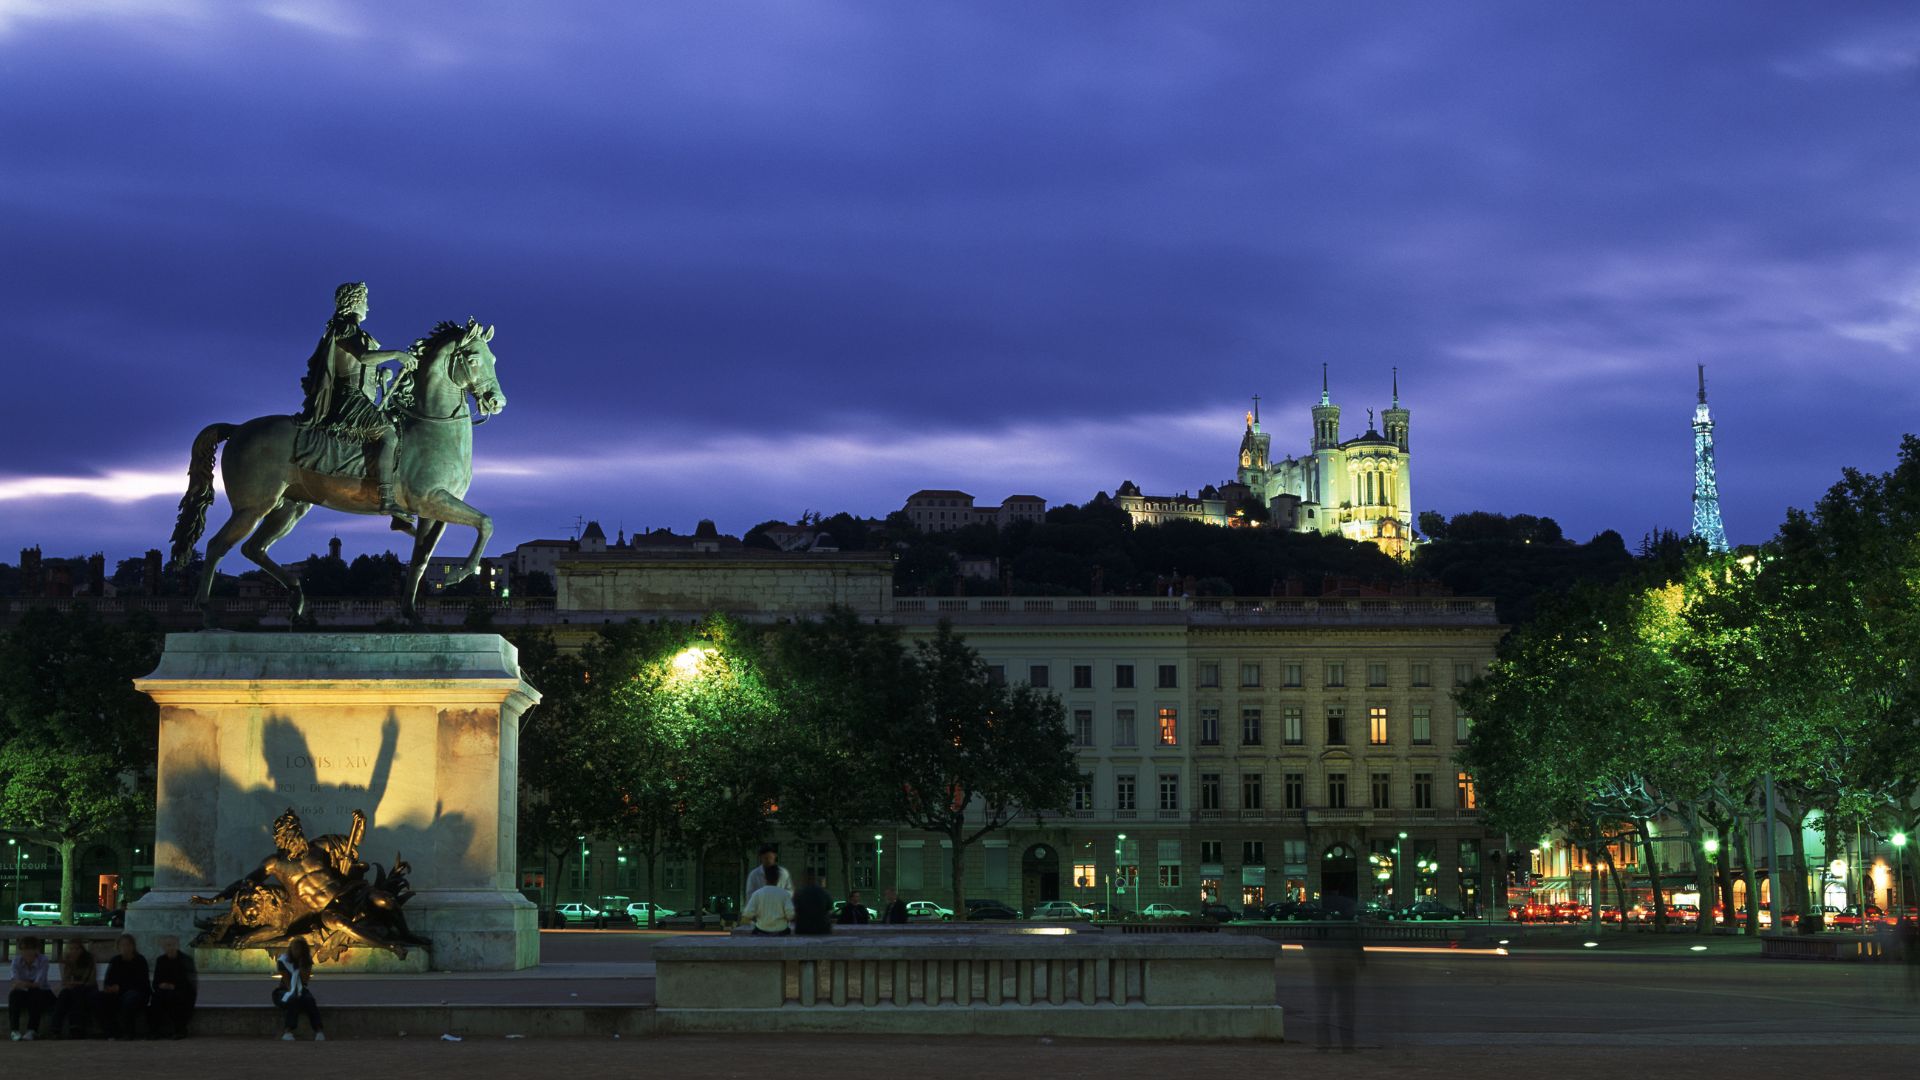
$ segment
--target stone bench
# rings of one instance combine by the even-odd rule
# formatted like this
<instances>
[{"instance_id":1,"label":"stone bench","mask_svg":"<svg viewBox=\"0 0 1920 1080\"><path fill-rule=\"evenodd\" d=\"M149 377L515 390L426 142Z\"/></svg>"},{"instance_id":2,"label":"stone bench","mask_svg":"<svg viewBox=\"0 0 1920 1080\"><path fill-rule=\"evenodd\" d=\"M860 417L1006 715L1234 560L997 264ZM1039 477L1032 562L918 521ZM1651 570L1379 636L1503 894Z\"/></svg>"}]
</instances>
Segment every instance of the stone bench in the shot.
<instances>
[{"instance_id":1,"label":"stone bench","mask_svg":"<svg viewBox=\"0 0 1920 1080\"><path fill-rule=\"evenodd\" d=\"M660 1034L750 1032L1063 1036L1173 1040L1281 1039L1283 1012L1274 1002L1274 963L1281 950L1271 942L1228 935L1125 936L1025 928L991 933L841 933L820 937L718 937L669 939L655 944L657 1028Z\"/></svg>"},{"instance_id":2,"label":"stone bench","mask_svg":"<svg viewBox=\"0 0 1920 1080\"><path fill-rule=\"evenodd\" d=\"M1772 959L1825 960L1881 960L1887 952L1885 939L1873 936L1856 936L1837 934L1767 934L1761 935L1761 957Z\"/></svg>"}]
</instances>

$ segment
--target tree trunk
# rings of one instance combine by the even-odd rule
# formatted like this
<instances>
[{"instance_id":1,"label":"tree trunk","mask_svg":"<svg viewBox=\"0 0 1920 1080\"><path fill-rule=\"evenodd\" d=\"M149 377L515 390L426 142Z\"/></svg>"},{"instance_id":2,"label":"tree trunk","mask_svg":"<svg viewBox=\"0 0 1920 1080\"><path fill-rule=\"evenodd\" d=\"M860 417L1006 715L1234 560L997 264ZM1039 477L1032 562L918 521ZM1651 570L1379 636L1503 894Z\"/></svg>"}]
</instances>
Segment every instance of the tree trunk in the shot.
<instances>
[{"instance_id":1,"label":"tree trunk","mask_svg":"<svg viewBox=\"0 0 1920 1080\"><path fill-rule=\"evenodd\" d=\"M1653 904L1655 932L1664 932L1667 924L1665 901L1662 893L1657 851L1647 819L1637 818L1632 823L1641 842L1646 862Z\"/></svg>"},{"instance_id":2,"label":"tree trunk","mask_svg":"<svg viewBox=\"0 0 1920 1080\"><path fill-rule=\"evenodd\" d=\"M1759 920L1760 897L1759 878L1752 849L1751 828L1744 828L1740 831L1738 840L1742 875L1746 888L1745 930L1748 936L1757 936L1761 931Z\"/></svg>"},{"instance_id":3,"label":"tree trunk","mask_svg":"<svg viewBox=\"0 0 1920 1080\"><path fill-rule=\"evenodd\" d=\"M1788 895L1794 899L1794 909L1803 914L1814 912L1813 904L1808 895L1808 872L1804 829L1796 823L1788 828L1792 851L1791 867L1782 869L1792 869L1791 884Z\"/></svg>"},{"instance_id":4,"label":"tree trunk","mask_svg":"<svg viewBox=\"0 0 1920 1080\"><path fill-rule=\"evenodd\" d=\"M951 869L951 910L955 912L955 918L961 918L965 910L964 899L964 889L965 849L958 835L952 836Z\"/></svg>"},{"instance_id":5,"label":"tree trunk","mask_svg":"<svg viewBox=\"0 0 1920 1080\"><path fill-rule=\"evenodd\" d=\"M1602 844L1600 851L1604 858L1608 873L1614 885L1616 896L1616 908L1620 915L1622 933L1626 931L1628 925L1626 917L1628 894L1617 864L1611 853L1610 847ZM1597 920L1595 925L1597 930L1602 928ZM1598 903L1595 907L1597 919Z\"/></svg>"},{"instance_id":6,"label":"tree trunk","mask_svg":"<svg viewBox=\"0 0 1920 1080\"><path fill-rule=\"evenodd\" d=\"M705 892L706 876L705 857L707 849L703 846L695 849L695 858L693 880L696 903L695 908L695 930L705 930L706 904L706 896Z\"/></svg>"},{"instance_id":7,"label":"tree trunk","mask_svg":"<svg viewBox=\"0 0 1920 1080\"><path fill-rule=\"evenodd\" d=\"M75 883L76 868L74 864L74 855L77 844L75 840L62 836L56 841L61 863L60 908L62 924L71 926L74 922Z\"/></svg>"},{"instance_id":8,"label":"tree trunk","mask_svg":"<svg viewBox=\"0 0 1920 1080\"><path fill-rule=\"evenodd\" d=\"M839 850L841 870L839 894L843 900L850 895L852 889L851 846L847 839L837 831L832 833L835 842Z\"/></svg>"},{"instance_id":9,"label":"tree trunk","mask_svg":"<svg viewBox=\"0 0 1920 1080\"><path fill-rule=\"evenodd\" d=\"M657 900L658 892L657 868L658 854L650 848L641 851L645 863L647 902L648 906L647 926L650 930L656 926L658 904Z\"/></svg>"}]
</instances>

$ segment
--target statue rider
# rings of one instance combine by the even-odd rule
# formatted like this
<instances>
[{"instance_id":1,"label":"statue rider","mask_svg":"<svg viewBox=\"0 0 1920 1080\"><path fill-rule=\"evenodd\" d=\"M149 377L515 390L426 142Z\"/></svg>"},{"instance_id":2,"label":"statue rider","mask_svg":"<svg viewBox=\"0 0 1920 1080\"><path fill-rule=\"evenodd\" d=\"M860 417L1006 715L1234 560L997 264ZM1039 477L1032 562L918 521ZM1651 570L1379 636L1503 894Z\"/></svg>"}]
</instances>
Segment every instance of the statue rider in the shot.
<instances>
[{"instance_id":1,"label":"statue rider","mask_svg":"<svg viewBox=\"0 0 1920 1080\"><path fill-rule=\"evenodd\" d=\"M380 377L377 365L398 360L405 370L412 370L419 361L409 350L381 350L379 343L360 326L369 312L367 284L352 282L340 285L335 292L336 311L309 362L302 386L306 398L298 420L304 424L319 427L337 436L366 443L370 478L378 484L379 513L398 515L404 513L395 503L395 475L398 441L397 429L379 404Z\"/></svg>"}]
</instances>

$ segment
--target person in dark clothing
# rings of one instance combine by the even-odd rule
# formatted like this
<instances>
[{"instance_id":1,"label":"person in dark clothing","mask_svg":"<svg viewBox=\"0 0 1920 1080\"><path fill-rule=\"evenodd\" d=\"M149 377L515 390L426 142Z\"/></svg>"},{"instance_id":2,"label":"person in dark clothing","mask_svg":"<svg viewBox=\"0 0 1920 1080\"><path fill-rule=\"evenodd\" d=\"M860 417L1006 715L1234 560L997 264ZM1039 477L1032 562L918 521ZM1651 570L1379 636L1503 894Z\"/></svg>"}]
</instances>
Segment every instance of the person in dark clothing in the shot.
<instances>
[{"instance_id":1,"label":"person in dark clothing","mask_svg":"<svg viewBox=\"0 0 1920 1080\"><path fill-rule=\"evenodd\" d=\"M151 982L148 961L137 949L136 939L130 934L122 934L118 939L116 956L109 960L98 1000L99 1011L109 1038L130 1039L134 1037L137 1019L147 1008L151 995Z\"/></svg>"},{"instance_id":2,"label":"person in dark clothing","mask_svg":"<svg viewBox=\"0 0 1920 1080\"><path fill-rule=\"evenodd\" d=\"M906 924L908 920L908 912L906 903L898 897L896 888L887 888L884 893L886 905L881 915L881 922L885 924Z\"/></svg>"},{"instance_id":3,"label":"person in dark clothing","mask_svg":"<svg viewBox=\"0 0 1920 1080\"><path fill-rule=\"evenodd\" d=\"M1357 985L1365 957L1359 926L1353 921L1356 909L1353 901L1336 891L1330 891L1321 902L1331 921L1315 928L1315 938L1305 946L1314 971L1319 1025L1319 1040L1316 1049L1322 1052L1330 1051L1337 1040L1341 1053L1353 1053L1359 1024Z\"/></svg>"},{"instance_id":4,"label":"person in dark clothing","mask_svg":"<svg viewBox=\"0 0 1920 1080\"><path fill-rule=\"evenodd\" d=\"M192 957L180 951L178 937L168 936L161 939L163 951L153 964L153 991L149 1026L151 1038L185 1038L197 996L197 971Z\"/></svg>"},{"instance_id":5,"label":"person in dark clothing","mask_svg":"<svg viewBox=\"0 0 1920 1080\"><path fill-rule=\"evenodd\" d=\"M861 892L857 889L851 891L838 919L840 925L868 925L871 921L870 914L864 904Z\"/></svg>"},{"instance_id":6,"label":"person in dark clothing","mask_svg":"<svg viewBox=\"0 0 1920 1080\"><path fill-rule=\"evenodd\" d=\"M12 958L8 1010L11 1038L16 1041L35 1039L44 1011L54 1004L55 999L48 982L49 963L43 952L41 939L32 935L19 939L19 952ZM28 1022L23 1033L21 1025L23 1014Z\"/></svg>"},{"instance_id":7,"label":"person in dark clothing","mask_svg":"<svg viewBox=\"0 0 1920 1080\"><path fill-rule=\"evenodd\" d=\"M795 935L819 935L830 934L833 928L832 897L813 871L807 871L803 876L803 884L793 895L793 905L795 913L794 929Z\"/></svg>"},{"instance_id":8,"label":"person in dark clothing","mask_svg":"<svg viewBox=\"0 0 1920 1080\"><path fill-rule=\"evenodd\" d=\"M61 960L61 979L52 1018L52 1033L55 1038L87 1038L90 1016L98 991L98 977L96 961L86 945L78 941L69 941Z\"/></svg>"}]
</instances>

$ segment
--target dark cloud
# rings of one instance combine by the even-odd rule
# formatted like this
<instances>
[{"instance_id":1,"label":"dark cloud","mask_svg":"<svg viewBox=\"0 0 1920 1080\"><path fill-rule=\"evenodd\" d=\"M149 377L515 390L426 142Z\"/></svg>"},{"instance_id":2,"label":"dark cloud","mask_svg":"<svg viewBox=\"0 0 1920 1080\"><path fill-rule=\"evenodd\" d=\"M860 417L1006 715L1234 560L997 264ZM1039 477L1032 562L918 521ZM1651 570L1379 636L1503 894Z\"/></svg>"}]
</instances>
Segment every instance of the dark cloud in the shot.
<instances>
[{"instance_id":1,"label":"dark cloud","mask_svg":"<svg viewBox=\"0 0 1920 1080\"><path fill-rule=\"evenodd\" d=\"M373 331L394 343L468 313L494 323L511 409L480 438L481 462L517 463L475 487L507 544L581 515L684 527L709 514L731 529L809 508L885 512L916 486L955 484L1076 501L1125 477L1186 489L1225 478L1245 397L1259 391L1281 448L1298 450L1323 361L1357 431L1398 365L1414 418L1420 507L1551 513L1574 535L1688 525L1692 364L1710 364L1730 532L1756 541L1850 466L1884 468L1913 412L1920 278L1913 188L1920 17L1901 4L1371 5L581 4L75 3L28 13L1 5L0 161L0 303L13 353L0 478L0 545L132 552L163 540L187 443L203 423L295 407L300 369L341 279L373 283ZM312 518L287 544L316 549L325 530L361 524Z\"/></svg>"}]
</instances>

